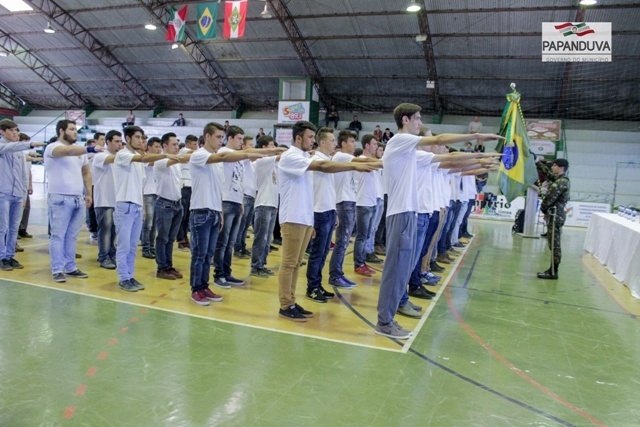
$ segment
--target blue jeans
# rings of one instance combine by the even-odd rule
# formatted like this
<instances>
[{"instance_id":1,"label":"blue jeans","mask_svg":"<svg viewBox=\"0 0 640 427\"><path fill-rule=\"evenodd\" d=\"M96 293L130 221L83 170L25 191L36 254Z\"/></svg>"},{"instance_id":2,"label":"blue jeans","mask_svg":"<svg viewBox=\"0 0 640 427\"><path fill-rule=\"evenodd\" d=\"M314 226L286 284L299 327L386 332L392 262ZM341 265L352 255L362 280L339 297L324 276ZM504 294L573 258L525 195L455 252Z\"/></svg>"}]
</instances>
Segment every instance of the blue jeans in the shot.
<instances>
[{"instance_id":1,"label":"blue jeans","mask_svg":"<svg viewBox=\"0 0 640 427\"><path fill-rule=\"evenodd\" d=\"M99 246L98 261L101 263L108 260L115 260L116 253L115 244L116 233L115 232L115 226L113 218L114 211L114 207L95 207L94 209L96 214L98 235L98 248Z\"/></svg>"},{"instance_id":2,"label":"blue jeans","mask_svg":"<svg viewBox=\"0 0 640 427\"><path fill-rule=\"evenodd\" d=\"M387 325L392 321L398 309L402 298L406 293L407 285L412 268L415 264L416 225L417 217L415 212L404 212L386 217L386 227L387 231L386 242L386 258L381 281L377 308L378 312L378 324Z\"/></svg>"},{"instance_id":3,"label":"blue jeans","mask_svg":"<svg viewBox=\"0 0 640 427\"><path fill-rule=\"evenodd\" d=\"M143 252L155 251L155 243L156 229L154 220L155 204L157 196L154 194L149 194L143 196L143 222L141 239Z\"/></svg>"},{"instance_id":4,"label":"blue jeans","mask_svg":"<svg viewBox=\"0 0 640 427\"><path fill-rule=\"evenodd\" d=\"M222 205L223 211L223 227L218 239L214 255L215 278L226 278L231 276L231 268L232 254L239 229L241 218L242 205L234 202L223 201Z\"/></svg>"},{"instance_id":5,"label":"blue jeans","mask_svg":"<svg viewBox=\"0 0 640 427\"><path fill-rule=\"evenodd\" d=\"M460 201L458 211L453 223L450 240L450 244L453 245L459 243L459 234L460 228L467 210L468 201Z\"/></svg>"},{"instance_id":6,"label":"blue jeans","mask_svg":"<svg viewBox=\"0 0 640 427\"><path fill-rule=\"evenodd\" d=\"M355 202L346 202L341 202L336 205L336 212L338 219L338 225L336 229L335 236L336 241L330 262L330 279L336 279L344 276L343 267L344 260L349 242L355 223Z\"/></svg>"},{"instance_id":7,"label":"blue jeans","mask_svg":"<svg viewBox=\"0 0 640 427\"><path fill-rule=\"evenodd\" d=\"M467 203L467 208L460 227L459 237L463 235L465 235L469 234L468 229L468 219L472 210L475 205L475 199L469 199Z\"/></svg>"},{"instance_id":8,"label":"blue jeans","mask_svg":"<svg viewBox=\"0 0 640 427\"><path fill-rule=\"evenodd\" d=\"M446 217L442 219L444 221L444 225L438 242L437 249L437 255L445 255L447 250L449 249L449 241L447 237L449 234L449 229L451 228L454 211L454 204L451 200L449 206L447 209Z\"/></svg>"},{"instance_id":9,"label":"blue jeans","mask_svg":"<svg viewBox=\"0 0 640 427\"><path fill-rule=\"evenodd\" d=\"M0 193L0 260L12 258L15 254L15 249L17 241L18 230L22 217L23 206L24 198L3 193Z\"/></svg>"},{"instance_id":10,"label":"blue jeans","mask_svg":"<svg viewBox=\"0 0 640 427\"><path fill-rule=\"evenodd\" d=\"M384 210L384 202L382 198L378 198L377 201L375 213L371 229L365 245L366 254L370 254L374 253L374 246L376 234L382 218Z\"/></svg>"},{"instance_id":11,"label":"blue jeans","mask_svg":"<svg viewBox=\"0 0 640 427\"><path fill-rule=\"evenodd\" d=\"M116 230L116 254L117 272L119 280L123 281L131 279L134 275L136 254L138 238L142 228L142 206L129 202L117 202L115 210L114 218Z\"/></svg>"},{"instance_id":12,"label":"blue jeans","mask_svg":"<svg viewBox=\"0 0 640 427\"><path fill-rule=\"evenodd\" d=\"M179 242L183 241L188 238L189 227L190 207L190 202L192 193L192 189L189 185L181 188L181 201L183 212L182 218L178 234L177 235L177 239Z\"/></svg>"},{"instance_id":13,"label":"blue jeans","mask_svg":"<svg viewBox=\"0 0 640 427\"><path fill-rule=\"evenodd\" d=\"M51 269L52 273L71 272L77 269L75 258L76 250L76 241L84 219L85 210L84 197L80 196L53 194L48 194L48 210L50 229L49 251L51 260Z\"/></svg>"},{"instance_id":14,"label":"blue jeans","mask_svg":"<svg viewBox=\"0 0 640 427\"><path fill-rule=\"evenodd\" d=\"M255 208L254 217L254 237L251 260L251 266L252 270L257 270L265 267L277 216L277 208L269 206L259 206Z\"/></svg>"},{"instance_id":15,"label":"blue jeans","mask_svg":"<svg viewBox=\"0 0 640 427\"><path fill-rule=\"evenodd\" d=\"M254 209L255 197L244 195L243 209L243 213L239 227L239 231L234 247L234 251L246 250L246 240L248 228L253 222ZM255 235L255 229L254 232Z\"/></svg>"},{"instance_id":16,"label":"blue jeans","mask_svg":"<svg viewBox=\"0 0 640 427\"><path fill-rule=\"evenodd\" d=\"M421 262L426 253L427 253L430 241L429 235L430 231L433 227L429 214L425 213L418 214L417 224L416 245L416 262L411 274L409 281L409 289L415 289L421 286L420 273L421 275ZM404 296L400 305L407 304ZM433 229L432 234L435 233L435 229ZM437 220L435 223L437 229Z\"/></svg>"},{"instance_id":17,"label":"blue jeans","mask_svg":"<svg viewBox=\"0 0 640 427\"><path fill-rule=\"evenodd\" d=\"M164 270L173 267L172 260L173 244L176 239L181 223L183 212L182 204L180 200L174 201L158 197L155 204L154 220L157 232L156 243L156 261L158 270Z\"/></svg>"},{"instance_id":18,"label":"blue jeans","mask_svg":"<svg viewBox=\"0 0 640 427\"><path fill-rule=\"evenodd\" d=\"M322 283L322 270L325 264L330 247L332 233L335 223L336 213L335 209L323 212L314 212L314 227L315 235L310 242L310 252L306 274L307 278L307 289L310 291L319 287Z\"/></svg>"},{"instance_id":19,"label":"blue jeans","mask_svg":"<svg viewBox=\"0 0 640 427\"><path fill-rule=\"evenodd\" d=\"M210 271L211 259L212 259L220 230L221 213L210 209L196 209L190 211L190 216L189 225L191 233L191 247L190 284L192 292L198 291L208 287L208 282Z\"/></svg>"},{"instance_id":20,"label":"blue jeans","mask_svg":"<svg viewBox=\"0 0 640 427\"><path fill-rule=\"evenodd\" d=\"M356 238L354 248L354 266L356 268L365 264L367 252L366 249L366 244L368 239L372 232L374 218L376 211L376 206L356 206Z\"/></svg>"}]
</instances>

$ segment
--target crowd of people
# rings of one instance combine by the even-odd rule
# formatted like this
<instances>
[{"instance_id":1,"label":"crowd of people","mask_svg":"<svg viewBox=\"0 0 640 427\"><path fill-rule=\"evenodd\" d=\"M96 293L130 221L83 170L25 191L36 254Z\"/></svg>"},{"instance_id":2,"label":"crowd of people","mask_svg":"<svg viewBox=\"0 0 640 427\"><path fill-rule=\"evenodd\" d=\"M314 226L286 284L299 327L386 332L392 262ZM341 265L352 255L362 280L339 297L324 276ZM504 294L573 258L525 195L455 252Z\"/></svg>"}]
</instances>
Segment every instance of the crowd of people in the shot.
<instances>
[{"instance_id":1,"label":"crowd of people","mask_svg":"<svg viewBox=\"0 0 640 427\"><path fill-rule=\"evenodd\" d=\"M411 335L394 320L396 314L420 318L422 309L408 298L431 299L436 294L424 287L437 284L442 267L470 235L466 224L476 195L475 177L496 169L497 155L478 152L450 152L449 145L473 139L478 142L501 137L490 134L443 134L434 136L422 126L419 105L401 104L393 111L398 131L383 144L379 132L358 136L353 130L338 131L303 121L293 125L291 147L276 147L272 136L262 134L256 141L237 125L208 123L200 137L189 136L181 149L173 132L150 138L136 125L94 135L95 144L77 145L77 130L74 121L62 120L56 125L57 139L44 149L44 162L49 182L47 200L50 238L49 247L52 281L89 277L76 264L76 241L88 211L94 211L99 267L116 272L119 289L135 293L146 288L136 277L137 245L142 241L142 256L156 261L156 278L173 281L188 275L192 302L204 306L224 300L210 285L225 289L246 285L244 280L233 275L233 256L250 258L252 277L265 278L277 275L267 262L277 222L282 236L281 261L277 274L280 317L303 323L314 314L297 303L296 284L307 251L305 298L316 303L325 303L335 295L323 286L349 291L358 285L354 276L370 277L381 273L372 264L383 265L375 333L403 340ZM16 123L3 120L0 152L2 161L0 186L0 258L3 270L23 268L15 258L16 237L28 186L24 152L43 144L20 142ZM181 249L192 251L189 272L179 270L172 260L175 241ZM344 269L347 247L355 231L352 275ZM332 246L328 277L325 283L322 273ZM246 245L246 234L251 226L254 235L251 250Z\"/></svg>"}]
</instances>

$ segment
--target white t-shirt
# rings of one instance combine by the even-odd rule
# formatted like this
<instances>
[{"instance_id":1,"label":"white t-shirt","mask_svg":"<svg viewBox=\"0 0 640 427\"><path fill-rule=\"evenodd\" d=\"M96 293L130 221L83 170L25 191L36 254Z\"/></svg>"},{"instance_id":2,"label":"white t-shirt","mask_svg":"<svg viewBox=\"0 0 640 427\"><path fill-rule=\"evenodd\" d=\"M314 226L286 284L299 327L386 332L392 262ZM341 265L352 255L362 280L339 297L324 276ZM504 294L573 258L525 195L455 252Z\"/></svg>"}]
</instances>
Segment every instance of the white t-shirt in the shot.
<instances>
[{"instance_id":1,"label":"white t-shirt","mask_svg":"<svg viewBox=\"0 0 640 427\"><path fill-rule=\"evenodd\" d=\"M452 200L457 201L461 200L461 180L460 173L459 174L458 172L450 174L451 199Z\"/></svg>"},{"instance_id":2,"label":"white t-shirt","mask_svg":"<svg viewBox=\"0 0 640 427\"><path fill-rule=\"evenodd\" d=\"M154 163L154 172L156 184L156 196L173 201L177 201L181 199L182 174L178 164L168 166L169 159L162 159Z\"/></svg>"},{"instance_id":3,"label":"white t-shirt","mask_svg":"<svg viewBox=\"0 0 640 427\"><path fill-rule=\"evenodd\" d=\"M304 152L295 146L291 146L287 151L282 154L278 166L278 177L280 201L280 205L279 216L280 224L291 223L313 226L314 222L313 199L313 185L311 176L307 170L312 161L308 153Z\"/></svg>"},{"instance_id":4,"label":"white t-shirt","mask_svg":"<svg viewBox=\"0 0 640 427\"><path fill-rule=\"evenodd\" d=\"M463 187L461 201L467 201L471 199L475 199L477 193L475 176L470 175L462 176Z\"/></svg>"},{"instance_id":5,"label":"white t-shirt","mask_svg":"<svg viewBox=\"0 0 640 427\"><path fill-rule=\"evenodd\" d=\"M252 197L256 197L257 188L256 177L254 167L254 163L249 160L243 160L244 173L243 188L244 194Z\"/></svg>"},{"instance_id":6,"label":"white t-shirt","mask_svg":"<svg viewBox=\"0 0 640 427\"><path fill-rule=\"evenodd\" d=\"M192 183L191 182L190 166L189 162L185 163L178 164L181 174L181 187L191 187ZM192 150L185 147L179 150L178 155L191 154Z\"/></svg>"},{"instance_id":7,"label":"white t-shirt","mask_svg":"<svg viewBox=\"0 0 640 427\"><path fill-rule=\"evenodd\" d=\"M421 137L407 133L398 133L391 138L388 142L382 159L384 168L383 179L383 183L385 191L388 196L387 217L397 214L407 212L417 212L416 159L416 149Z\"/></svg>"},{"instance_id":8,"label":"white t-shirt","mask_svg":"<svg viewBox=\"0 0 640 427\"><path fill-rule=\"evenodd\" d=\"M253 163L257 185L257 194L254 207L263 206L278 207L278 189L277 180L276 155L258 159Z\"/></svg>"},{"instance_id":9,"label":"white t-shirt","mask_svg":"<svg viewBox=\"0 0 640 427\"><path fill-rule=\"evenodd\" d=\"M444 207L442 203L441 186L439 178L440 176L438 166L439 168L439 163L431 163L430 167L430 171L432 183L430 194L431 198L431 205L434 211L439 211L440 207Z\"/></svg>"},{"instance_id":10,"label":"white t-shirt","mask_svg":"<svg viewBox=\"0 0 640 427\"><path fill-rule=\"evenodd\" d=\"M344 201L355 202L356 200L356 188L355 173L351 171L347 171L334 174L334 180L336 191L336 204ZM332 160L338 162L351 162L354 157L355 156L341 152L337 152L333 157Z\"/></svg>"},{"instance_id":11,"label":"white t-shirt","mask_svg":"<svg viewBox=\"0 0 640 427\"><path fill-rule=\"evenodd\" d=\"M57 147L66 145L58 141L48 145L44 152L44 159L45 171L48 177L48 194L55 194L81 196L84 194L84 184L82 172L82 167L88 164L87 155L75 156L53 157L51 152Z\"/></svg>"},{"instance_id":12,"label":"white t-shirt","mask_svg":"<svg viewBox=\"0 0 640 427\"><path fill-rule=\"evenodd\" d=\"M452 200L451 195L451 185L450 187L451 176L449 173L449 169L440 169L440 174L442 194L442 202L445 207L449 207L450 201Z\"/></svg>"},{"instance_id":13,"label":"white t-shirt","mask_svg":"<svg viewBox=\"0 0 640 427\"><path fill-rule=\"evenodd\" d=\"M238 162L227 162L223 163L223 166L225 178L225 183L223 187L222 200L243 204L244 192L243 188L244 174L244 164L240 161ZM229 152L233 152L237 151L227 147L221 147L218 152L220 153Z\"/></svg>"},{"instance_id":14,"label":"white t-shirt","mask_svg":"<svg viewBox=\"0 0 640 427\"><path fill-rule=\"evenodd\" d=\"M380 199L384 199L384 194L385 194L383 186L382 177L382 170L378 170L371 172L371 173L375 175L376 179L376 197Z\"/></svg>"},{"instance_id":15,"label":"white t-shirt","mask_svg":"<svg viewBox=\"0 0 640 427\"><path fill-rule=\"evenodd\" d=\"M93 195L94 207L115 207L115 188L112 168L112 164L104 164L107 157L113 155L107 151L96 153L93 159L92 166L92 170L94 191Z\"/></svg>"},{"instance_id":16,"label":"white t-shirt","mask_svg":"<svg viewBox=\"0 0 640 427\"><path fill-rule=\"evenodd\" d=\"M156 195L156 185L154 169L154 164L145 164L144 170L145 172L145 177L143 183L143 195Z\"/></svg>"},{"instance_id":17,"label":"white t-shirt","mask_svg":"<svg viewBox=\"0 0 640 427\"><path fill-rule=\"evenodd\" d=\"M356 206L360 206L367 207L376 206L378 195L377 181L378 181L377 171L372 172L354 172L356 183ZM365 156L361 156L359 157L366 158Z\"/></svg>"},{"instance_id":18,"label":"white t-shirt","mask_svg":"<svg viewBox=\"0 0 640 427\"><path fill-rule=\"evenodd\" d=\"M222 212L222 188L224 185L224 172L222 163L214 163L208 164L207 161L212 153L201 147L191 155L190 162L190 168L192 183L192 193L190 203L190 209L208 209Z\"/></svg>"},{"instance_id":19,"label":"white t-shirt","mask_svg":"<svg viewBox=\"0 0 640 427\"><path fill-rule=\"evenodd\" d=\"M313 182L314 204L314 211L319 213L337 209L336 208L336 192L334 180L334 174L315 171L311 172ZM330 160L330 157L317 150L311 160Z\"/></svg>"},{"instance_id":20,"label":"white t-shirt","mask_svg":"<svg viewBox=\"0 0 640 427\"><path fill-rule=\"evenodd\" d=\"M116 191L116 202L130 202L142 206L143 204L143 193L142 188L144 179L145 169L143 163L131 161L136 154L125 147L118 152L115 159L113 169L112 167Z\"/></svg>"},{"instance_id":21,"label":"white t-shirt","mask_svg":"<svg viewBox=\"0 0 640 427\"><path fill-rule=\"evenodd\" d=\"M431 165L434 154L417 149L416 154L417 169L418 197L418 213L431 213L434 209L432 200L433 184L434 186Z\"/></svg>"}]
</instances>

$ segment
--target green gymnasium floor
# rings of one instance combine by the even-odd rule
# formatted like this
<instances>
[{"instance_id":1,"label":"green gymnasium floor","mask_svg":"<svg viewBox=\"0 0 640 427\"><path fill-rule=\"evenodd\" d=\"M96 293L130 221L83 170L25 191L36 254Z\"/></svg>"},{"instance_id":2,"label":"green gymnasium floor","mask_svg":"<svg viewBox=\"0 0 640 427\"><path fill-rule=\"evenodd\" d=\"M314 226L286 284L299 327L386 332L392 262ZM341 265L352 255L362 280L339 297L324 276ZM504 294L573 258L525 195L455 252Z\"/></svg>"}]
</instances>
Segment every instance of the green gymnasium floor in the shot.
<instances>
[{"instance_id":1,"label":"green gymnasium floor","mask_svg":"<svg viewBox=\"0 0 640 427\"><path fill-rule=\"evenodd\" d=\"M564 258L558 282L536 280L535 272L546 268L548 257L544 240L525 240L510 233L511 224L474 220L472 226L475 236L407 353L366 347L245 326L45 287L11 281L16 272L0 272L0 427L47 426L492 426L640 426L640 330L636 314L639 306L622 286L612 281L582 253L585 230L566 228L563 238ZM352 317L353 324L373 332L356 307L352 311L345 301L334 302ZM49 258L36 246L40 268L46 270ZM319 313L324 307L301 298L301 304Z\"/></svg>"}]
</instances>

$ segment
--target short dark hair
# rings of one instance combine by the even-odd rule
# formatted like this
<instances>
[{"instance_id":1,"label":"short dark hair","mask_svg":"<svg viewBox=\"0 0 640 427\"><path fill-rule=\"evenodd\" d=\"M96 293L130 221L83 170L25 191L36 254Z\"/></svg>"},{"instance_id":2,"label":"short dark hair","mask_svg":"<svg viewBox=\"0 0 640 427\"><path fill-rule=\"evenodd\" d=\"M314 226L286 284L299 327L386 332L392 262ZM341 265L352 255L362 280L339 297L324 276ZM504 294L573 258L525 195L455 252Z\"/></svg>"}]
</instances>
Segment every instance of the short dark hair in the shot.
<instances>
[{"instance_id":1,"label":"short dark hair","mask_svg":"<svg viewBox=\"0 0 640 427\"><path fill-rule=\"evenodd\" d=\"M244 135L245 133L243 129L237 126L233 125L232 125L228 127L227 132L227 136L231 138L235 137L235 136L240 134Z\"/></svg>"},{"instance_id":2,"label":"short dark hair","mask_svg":"<svg viewBox=\"0 0 640 427\"><path fill-rule=\"evenodd\" d=\"M144 133L143 129L138 126L128 126L124 128L124 132L125 138L130 138L137 132L139 132L144 135Z\"/></svg>"},{"instance_id":3,"label":"short dark hair","mask_svg":"<svg viewBox=\"0 0 640 427\"><path fill-rule=\"evenodd\" d=\"M373 141L374 141L378 142L372 134L365 134L362 138L361 142L362 146L363 149Z\"/></svg>"},{"instance_id":4,"label":"short dark hair","mask_svg":"<svg viewBox=\"0 0 640 427\"><path fill-rule=\"evenodd\" d=\"M185 141L186 143L191 142L197 142L199 138L192 134L190 134L186 136Z\"/></svg>"},{"instance_id":5,"label":"short dark hair","mask_svg":"<svg viewBox=\"0 0 640 427\"><path fill-rule=\"evenodd\" d=\"M322 127L317 131L316 136L316 138L319 144L320 140L324 140L329 134L333 135L335 131L331 128L327 127Z\"/></svg>"},{"instance_id":6,"label":"short dark hair","mask_svg":"<svg viewBox=\"0 0 640 427\"><path fill-rule=\"evenodd\" d=\"M66 131L69 125L72 124L76 125L76 122L72 120L68 120L64 119L66 120L61 120L57 122L56 127L56 135L60 136L59 135L61 131L59 130Z\"/></svg>"},{"instance_id":7,"label":"short dark hair","mask_svg":"<svg viewBox=\"0 0 640 427\"><path fill-rule=\"evenodd\" d=\"M151 147L156 143L161 143L161 142L160 138L156 137L152 137L148 139L146 144L148 149L149 148Z\"/></svg>"},{"instance_id":8,"label":"short dark hair","mask_svg":"<svg viewBox=\"0 0 640 427\"><path fill-rule=\"evenodd\" d=\"M28 135L24 133L20 133L19 136L19 141L23 142L24 141L30 141L31 137Z\"/></svg>"},{"instance_id":9,"label":"short dark hair","mask_svg":"<svg viewBox=\"0 0 640 427\"><path fill-rule=\"evenodd\" d=\"M394 109L393 114L395 122L399 129L403 127L402 117L406 116L410 118L415 114L421 111L421 107L419 105L408 103L401 103Z\"/></svg>"},{"instance_id":10,"label":"short dark hair","mask_svg":"<svg viewBox=\"0 0 640 427\"><path fill-rule=\"evenodd\" d=\"M105 136L105 133L99 132L95 132L93 136L93 139L97 140L101 137L99 136ZM106 137L105 138L106 140Z\"/></svg>"},{"instance_id":11,"label":"short dark hair","mask_svg":"<svg viewBox=\"0 0 640 427\"><path fill-rule=\"evenodd\" d=\"M203 135L212 135L214 134L216 130L224 131L224 126L216 122L211 122L206 125L205 126L203 130Z\"/></svg>"},{"instance_id":12,"label":"short dark hair","mask_svg":"<svg viewBox=\"0 0 640 427\"><path fill-rule=\"evenodd\" d=\"M115 136L117 136L122 137L122 133L120 131L114 130L108 131L105 137L106 141L112 141Z\"/></svg>"},{"instance_id":13,"label":"short dark hair","mask_svg":"<svg viewBox=\"0 0 640 427\"><path fill-rule=\"evenodd\" d=\"M247 141L255 139L254 138L253 136L245 135L243 139L243 144L246 144Z\"/></svg>"},{"instance_id":14,"label":"short dark hair","mask_svg":"<svg viewBox=\"0 0 640 427\"><path fill-rule=\"evenodd\" d=\"M294 143L297 136L301 136L301 138L306 130L310 130L315 134L316 130L317 132L317 127L312 123L308 121L298 121L293 125L292 130L292 135Z\"/></svg>"},{"instance_id":15,"label":"short dark hair","mask_svg":"<svg viewBox=\"0 0 640 427\"><path fill-rule=\"evenodd\" d=\"M168 144L170 140L170 138L177 138L177 136L176 134L172 132L170 132L163 134L161 140L161 144L164 146Z\"/></svg>"},{"instance_id":16,"label":"short dark hair","mask_svg":"<svg viewBox=\"0 0 640 427\"><path fill-rule=\"evenodd\" d=\"M347 130L343 130L339 132L338 137L337 147L340 148L342 147L342 143L347 141L350 137L356 139L356 135L353 131Z\"/></svg>"},{"instance_id":17,"label":"short dark hair","mask_svg":"<svg viewBox=\"0 0 640 427\"><path fill-rule=\"evenodd\" d=\"M562 158L558 158L560 159L556 159L552 162L557 166L562 167L565 171L567 170L569 166L569 162L566 159Z\"/></svg>"},{"instance_id":18,"label":"short dark hair","mask_svg":"<svg viewBox=\"0 0 640 427\"><path fill-rule=\"evenodd\" d=\"M8 119L4 119L0 121L0 130L5 131L9 129L13 129L18 127L17 123L16 123L13 121Z\"/></svg>"},{"instance_id":19,"label":"short dark hair","mask_svg":"<svg viewBox=\"0 0 640 427\"><path fill-rule=\"evenodd\" d=\"M256 148L264 148L268 146L270 142L274 141L273 137L269 135L264 135L259 138L256 142Z\"/></svg>"}]
</instances>

